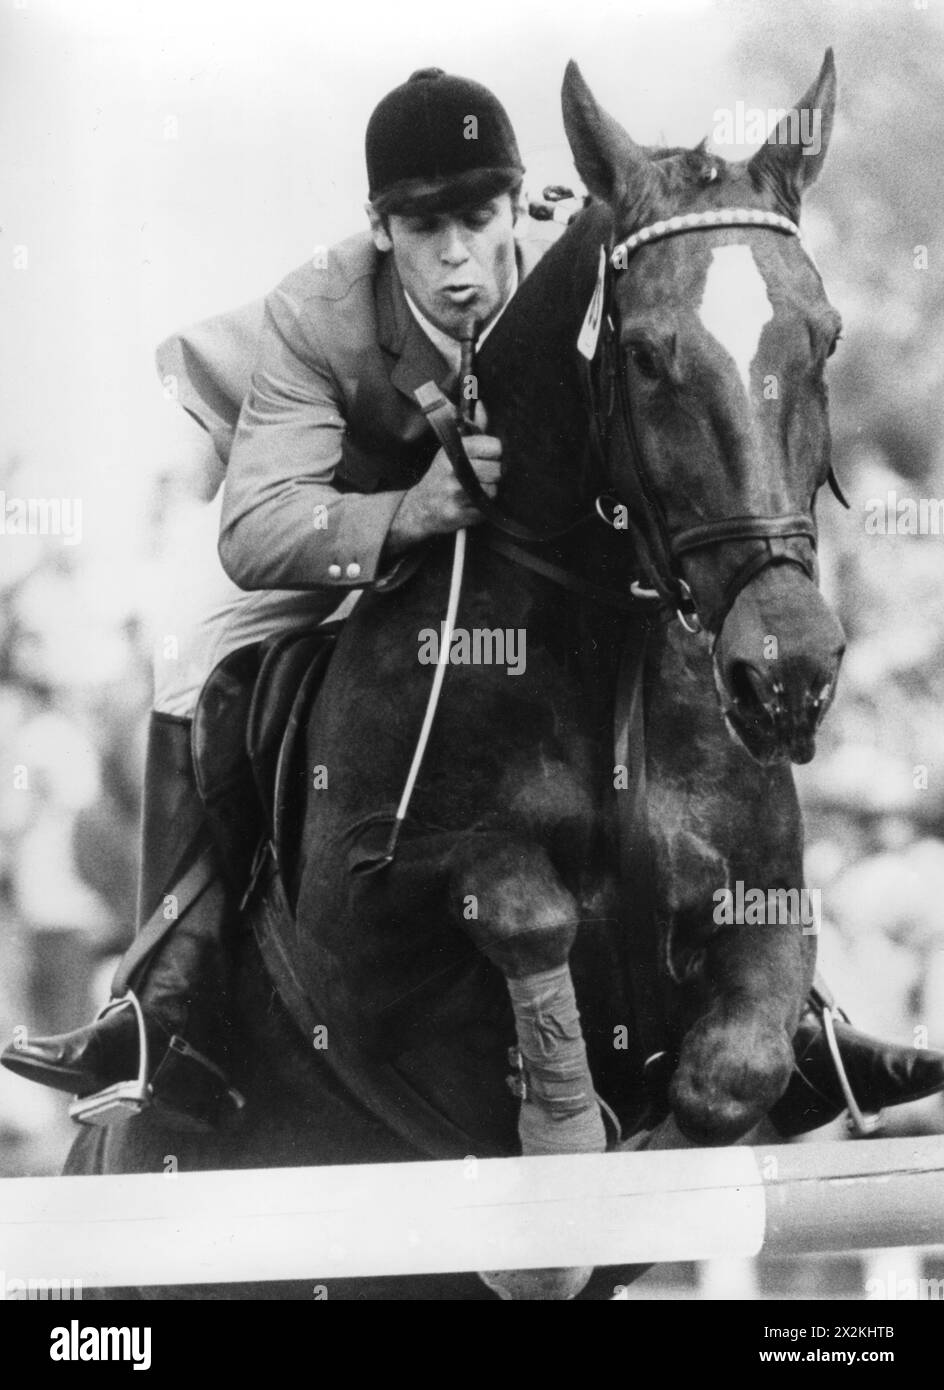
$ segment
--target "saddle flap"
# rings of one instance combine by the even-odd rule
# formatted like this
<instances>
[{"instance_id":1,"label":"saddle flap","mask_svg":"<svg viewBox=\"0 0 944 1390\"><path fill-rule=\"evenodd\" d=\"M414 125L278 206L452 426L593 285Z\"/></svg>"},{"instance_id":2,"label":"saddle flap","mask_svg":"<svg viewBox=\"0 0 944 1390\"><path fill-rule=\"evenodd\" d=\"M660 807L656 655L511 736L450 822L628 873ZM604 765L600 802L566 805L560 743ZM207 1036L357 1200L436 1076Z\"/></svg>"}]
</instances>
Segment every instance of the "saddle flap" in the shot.
<instances>
[{"instance_id":1,"label":"saddle flap","mask_svg":"<svg viewBox=\"0 0 944 1390\"><path fill-rule=\"evenodd\" d=\"M320 642L296 691L279 749L274 781L273 840L278 868L288 893L297 864L309 771L300 753L307 730L308 714L322 684L342 623L319 629Z\"/></svg>"},{"instance_id":2,"label":"saddle flap","mask_svg":"<svg viewBox=\"0 0 944 1390\"><path fill-rule=\"evenodd\" d=\"M192 751L197 789L205 806L213 806L245 780L247 769L245 733L255 682L261 665L263 644L256 642L240 648L223 658L206 679L198 697L192 725Z\"/></svg>"},{"instance_id":3,"label":"saddle flap","mask_svg":"<svg viewBox=\"0 0 944 1390\"><path fill-rule=\"evenodd\" d=\"M317 654L327 643L326 631L318 627L283 632L265 643L245 723L245 745L257 794L261 802L270 834L274 833L276 772L280 750L295 700L307 672Z\"/></svg>"},{"instance_id":4,"label":"saddle flap","mask_svg":"<svg viewBox=\"0 0 944 1390\"><path fill-rule=\"evenodd\" d=\"M230 653L214 668L200 692L193 721L192 748L196 784L231 886L241 895L250 877L251 867L260 842L268 837L276 846L286 840L286 820L302 814L291 785L291 769L304 778L304 767L298 767L294 752L303 717L323 676L342 621L313 628L294 629ZM282 775L281 816L277 813L277 771L281 765L285 770ZM297 835L301 826L291 825Z\"/></svg>"},{"instance_id":5,"label":"saddle flap","mask_svg":"<svg viewBox=\"0 0 944 1390\"><path fill-rule=\"evenodd\" d=\"M227 880L237 893L241 892L248 878L253 857L265 827L246 746L245 734L255 682L262 659L262 643L253 643L228 654L212 671L202 687L195 710L192 731L192 750L197 790L202 799Z\"/></svg>"}]
</instances>

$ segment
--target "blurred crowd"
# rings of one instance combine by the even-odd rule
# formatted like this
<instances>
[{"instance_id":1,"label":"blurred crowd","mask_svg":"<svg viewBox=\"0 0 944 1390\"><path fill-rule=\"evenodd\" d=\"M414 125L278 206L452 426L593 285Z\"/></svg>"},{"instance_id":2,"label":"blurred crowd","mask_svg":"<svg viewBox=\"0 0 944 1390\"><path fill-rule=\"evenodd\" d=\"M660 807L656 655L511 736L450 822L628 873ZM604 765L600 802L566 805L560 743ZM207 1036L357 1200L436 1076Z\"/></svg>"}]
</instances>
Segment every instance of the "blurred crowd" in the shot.
<instances>
[{"instance_id":1,"label":"blurred crowd","mask_svg":"<svg viewBox=\"0 0 944 1390\"><path fill-rule=\"evenodd\" d=\"M111 963L131 938L137 878L138 824L147 712L151 699L151 659L137 582L106 593L87 546L65 547L58 537L16 536L5 539L0 590L0 725L4 774L0 782L0 1031L5 1045L18 1027L36 1033L61 1031L86 1020L107 997ZM0 1068L0 1176L59 1170L69 1141L68 1098L19 1080ZM2 481L15 494L20 471L11 465Z\"/></svg>"}]
</instances>

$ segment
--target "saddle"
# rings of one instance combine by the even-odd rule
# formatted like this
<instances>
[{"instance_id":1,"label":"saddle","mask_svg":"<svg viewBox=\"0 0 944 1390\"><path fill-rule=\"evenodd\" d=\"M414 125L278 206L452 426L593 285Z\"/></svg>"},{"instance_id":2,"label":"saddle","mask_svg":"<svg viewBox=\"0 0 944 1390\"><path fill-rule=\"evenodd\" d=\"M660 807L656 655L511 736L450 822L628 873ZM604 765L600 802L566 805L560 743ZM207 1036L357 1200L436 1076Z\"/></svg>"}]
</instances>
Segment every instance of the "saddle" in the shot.
<instances>
[{"instance_id":1,"label":"saddle","mask_svg":"<svg viewBox=\"0 0 944 1390\"><path fill-rule=\"evenodd\" d=\"M224 657L207 678L199 697L193 720L192 749L197 787L207 813L226 880L237 901L245 900L252 888L263 850L269 848L289 899L301 825L301 792L305 777L304 760L296 756L310 706L320 688L342 624L337 622L308 629L294 629L243 647Z\"/></svg>"}]
</instances>

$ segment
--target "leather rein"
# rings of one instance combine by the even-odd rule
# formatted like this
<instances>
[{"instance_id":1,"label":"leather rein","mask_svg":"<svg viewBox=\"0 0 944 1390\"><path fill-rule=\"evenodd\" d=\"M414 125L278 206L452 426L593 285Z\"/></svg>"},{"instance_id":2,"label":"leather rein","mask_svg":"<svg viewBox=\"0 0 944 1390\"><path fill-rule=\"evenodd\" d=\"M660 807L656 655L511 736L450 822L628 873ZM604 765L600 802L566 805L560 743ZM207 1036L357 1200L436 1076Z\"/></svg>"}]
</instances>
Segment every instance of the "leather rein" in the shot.
<instances>
[{"instance_id":1,"label":"leather rein","mask_svg":"<svg viewBox=\"0 0 944 1390\"><path fill-rule=\"evenodd\" d=\"M565 528L540 532L505 514L485 493L465 450L454 409L432 382L415 393L466 494L487 522L483 540L491 549L580 596L634 615L657 608L674 612L690 633L702 627L692 593L680 571L683 556L729 542L756 539L765 543L730 576L720 603L707 624L716 634L741 590L762 570L773 565L795 564L812 580L817 528L809 511L765 516L747 515L706 522L672 535L654 486L639 441L628 391L626 354L613 314L613 277L626 267L630 256L647 244L683 233L736 226L771 229L783 234L801 236L797 224L776 213L758 209L716 209L674 217L645 226L608 251L602 246L598 280L578 342L582 380L590 421L590 443L600 475L604 477L618 432L635 466L629 471L630 498L616 500L608 490L596 497L593 509ZM560 539L596 519L627 533L633 542L643 578L632 583L627 592L598 585L524 547L541 546ZM848 506L831 466L827 477L832 490L843 506ZM789 545L798 538L809 543L808 553L800 556Z\"/></svg>"}]
</instances>

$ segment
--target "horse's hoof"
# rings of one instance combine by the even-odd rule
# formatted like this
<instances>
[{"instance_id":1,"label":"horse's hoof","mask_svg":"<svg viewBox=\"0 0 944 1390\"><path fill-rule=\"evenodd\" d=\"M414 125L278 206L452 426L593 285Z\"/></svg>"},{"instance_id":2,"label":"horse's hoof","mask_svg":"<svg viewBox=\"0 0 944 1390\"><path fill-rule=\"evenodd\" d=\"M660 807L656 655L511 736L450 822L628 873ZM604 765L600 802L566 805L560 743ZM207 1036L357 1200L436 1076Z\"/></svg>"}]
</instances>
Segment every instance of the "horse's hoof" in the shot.
<instances>
[{"instance_id":1,"label":"horse's hoof","mask_svg":"<svg viewBox=\"0 0 944 1390\"><path fill-rule=\"evenodd\" d=\"M592 1267L479 1272L479 1276L490 1290L503 1301L566 1301L574 1299L587 1284L593 1271Z\"/></svg>"},{"instance_id":2,"label":"horse's hoof","mask_svg":"<svg viewBox=\"0 0 944 1390\"><path fill-rule=\"evenodd\" d=\"M735 1142L760 1122L786 1089L794 1064L793 1050L785 1030L757 1016L756 1011L739 1011L718 1007L696 1022L683 1041L679 1066L671 1083L669 1099L676 1122L685 1137L699 1144L726 1144Z\"/></svg>"}]
</instances>

